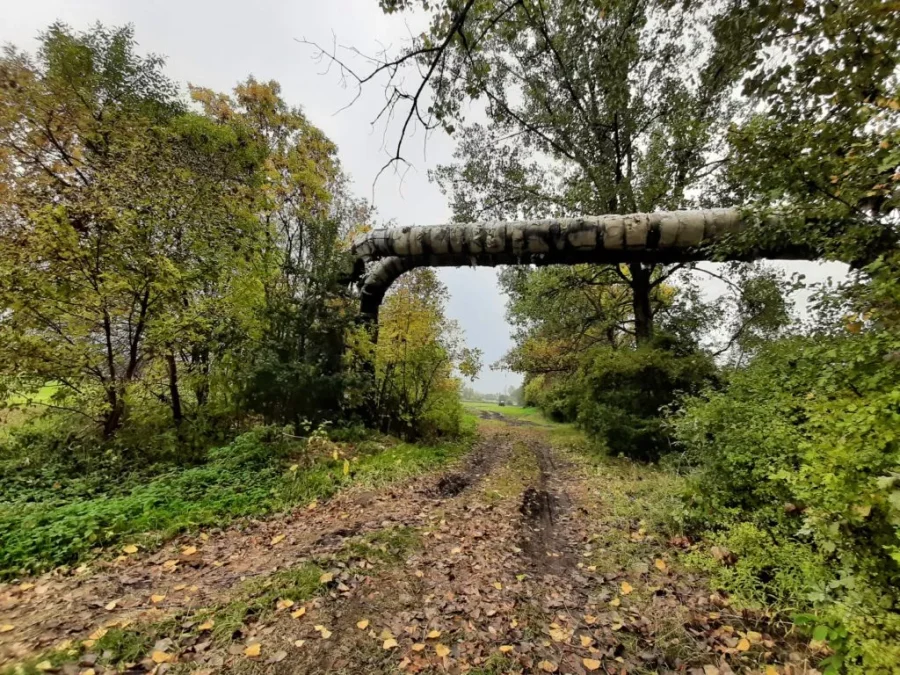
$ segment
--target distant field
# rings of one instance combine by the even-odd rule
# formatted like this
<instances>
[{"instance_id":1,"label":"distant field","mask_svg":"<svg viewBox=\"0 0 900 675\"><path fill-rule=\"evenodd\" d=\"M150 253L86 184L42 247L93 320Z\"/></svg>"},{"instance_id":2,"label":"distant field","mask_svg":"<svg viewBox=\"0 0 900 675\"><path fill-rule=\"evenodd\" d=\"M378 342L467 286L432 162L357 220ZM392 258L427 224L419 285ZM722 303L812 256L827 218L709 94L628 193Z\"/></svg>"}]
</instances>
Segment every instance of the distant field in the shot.
<instances>
[{"instance_id":1,"label":"distant field","mask_svg":"<svg viewBox=\"0 0 900 675\"><path fill-rule=\"evenodd\" d=\"M464 408L474 411L480 411L495 412L513 418L526 420L537 424L548 425L554 423L543 416L539 408L509 405L501 406L496 403L468 401L463 401Z\"/></svg>"}]
</instances>

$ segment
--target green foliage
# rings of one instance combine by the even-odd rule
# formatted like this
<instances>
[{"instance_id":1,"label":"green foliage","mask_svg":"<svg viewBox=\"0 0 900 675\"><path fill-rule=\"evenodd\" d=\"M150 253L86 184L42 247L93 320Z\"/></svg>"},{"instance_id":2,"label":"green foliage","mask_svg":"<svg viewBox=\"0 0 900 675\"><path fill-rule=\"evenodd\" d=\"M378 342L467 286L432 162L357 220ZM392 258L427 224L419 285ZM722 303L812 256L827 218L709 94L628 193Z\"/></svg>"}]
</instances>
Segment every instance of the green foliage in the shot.
<instances>
[{"instance_id":1,"label":"green foliage","mask_svg":"<svg viewBox=\"0 0 900 675\"><path fill-rule=\"evenodd\" d=\"M897 263L896 256L868 266L866 283L852 284L841 296L839 321L812 336L783 340L763 348L748 367L733 372L723 390L688 399L682 412L672 421L674 434L698 468L688 495L692 526L715 530L721 543L738 555L734 568L720 571L720 581L750 600L775 599L792 607L811 607L846 634L833 644L843 665L854 672L889 672L900 640L900 554L900 392L896 383L900 380Z\"/></svg>"},{"instance_id":2,"label":"green foliage","mask_svg":"<svg viewBox=\"0 0 900 675\"><path fill-rule=\"evenodd\" d=\"M71 475L70 468L39 470L25 477L17 466L1 477L4 497L0 505L0 536L5 544L0 552L0 576L7 577L44 570L57 565L70 565L126 540L142 539L151 544L182 531L205 525L219 525L235 517L259 515L331 496L343 486L352 482L376 485L410 476L442 465L460 456L468 447L466 441L429 446L367 440L342 451L339 460L332 457L338 447L321 434L317 443L302 443L283 436L279 430L269 427L242 434L230 444L210 450L199 466L154 468L123 475L121 467L92 464L93 472L81 477Z\"/></svg>"}]
</instances>

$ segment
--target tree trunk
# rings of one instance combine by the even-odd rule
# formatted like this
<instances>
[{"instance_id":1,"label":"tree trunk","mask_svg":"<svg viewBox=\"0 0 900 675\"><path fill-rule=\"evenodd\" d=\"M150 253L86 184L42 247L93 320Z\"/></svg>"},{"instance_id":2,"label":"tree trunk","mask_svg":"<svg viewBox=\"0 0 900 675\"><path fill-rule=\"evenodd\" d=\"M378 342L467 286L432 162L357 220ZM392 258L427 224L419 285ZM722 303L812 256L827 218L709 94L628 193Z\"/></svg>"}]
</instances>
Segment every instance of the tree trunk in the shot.
<instances>
[{"instance_id":1,"label":"tree trunk","mask_svg":"<svg viewBox=\"0 0 900 675\"><path fill-rule=\"evenodd\" d=\"M125 404L123 399L114 388L107 388L107 398L110 408L104 418L103 431L104 439L108 440L113 437L115 433L121 425L125 410Z\"/></svg>"},{"instance_id":2,"label":"tree trunk","mask_svg":"<svg viewBox=\"0 0 900 675\"><path fill-rule=\"evenodd\" d=\"M178 382L177 366L174 354L171 353L166 355L166 360L168 368L170 397L170 402L173 416L173 420L176 426L180 426L183 420L183 414L180 397Z\"/></svg>"},{"instance_id":3,"label":"tree trunk","mask_svg":"<svg viewBox=\"0 0 900 675\"><path fill-rule=\"evenodd\" d=\"M632 298L636 341L638 346L649 343L653 335L653 316L650 298L651 291L650 278L652 267L644 267L642 263L630 263L629 268L631 275Z\"/></svg>"}]
</instances>

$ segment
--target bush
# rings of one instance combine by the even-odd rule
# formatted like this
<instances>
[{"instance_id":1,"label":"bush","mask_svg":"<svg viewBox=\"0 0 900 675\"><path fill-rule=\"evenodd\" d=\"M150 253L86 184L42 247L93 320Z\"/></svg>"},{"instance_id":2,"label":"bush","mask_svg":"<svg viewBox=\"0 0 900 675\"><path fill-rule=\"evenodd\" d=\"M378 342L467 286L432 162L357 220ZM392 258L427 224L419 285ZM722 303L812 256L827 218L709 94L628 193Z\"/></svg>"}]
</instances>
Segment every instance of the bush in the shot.
<instances>
[{"instance_id":1,"label":"bush","mask_svg":"<svg viewBox=\"0 0 900 675\"><path fill-rule=\"evenodd\" d=\"M855 318L833 333L776 342L762 350L747 368L733 372L724 391L688 398L673 420L674 435L698 470L686 497L695 529L708 529L726 546L739 549L735 568L719 575L725 586L757 601L767 597L794 607L809 607L816 611L835 653L831 667L845 666L854 672L895 672L900 659L900 443L900 335L888 312L877 310L878 304L858 322ZM875 281L872 298L885 290Z\"/></svg>"}]
</instances>

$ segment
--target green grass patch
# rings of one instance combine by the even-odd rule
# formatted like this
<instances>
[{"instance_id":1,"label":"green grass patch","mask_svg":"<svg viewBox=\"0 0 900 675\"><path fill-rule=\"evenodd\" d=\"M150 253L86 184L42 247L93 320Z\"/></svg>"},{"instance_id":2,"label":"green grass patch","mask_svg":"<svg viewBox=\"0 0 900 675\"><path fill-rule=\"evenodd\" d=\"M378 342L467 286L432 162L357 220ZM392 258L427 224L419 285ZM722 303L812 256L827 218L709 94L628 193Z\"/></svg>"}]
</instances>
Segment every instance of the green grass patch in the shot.
<instances>
[{"instance_id":1,"label":"green grass patch","mask_svg":"<svg viewBox=\"0 0 900 675\"><path fill-rule=\"evenodd\" d=\"M481 411L499 413L507 417L528 421L540 425L552 426L556 424L544 416L540 409L533 407L525 407L509 405L500 406L499 404L483 402L463 402L464 408L468 411Z\"/></svg>"},{"instance_id":2,"label":"green grass patch","mask_svg":"<svg viewBox=\"0 0 900 675\"><path fill-rule=\"evenodd\" d=\"M155 475L127 475L113 481L106 473L67 480L63 477L48 486L49 478L31 477L35 484L17 483L16 477L0 477L0 483L14 484L16 488L0 496L0 580L64 565L72 565L121 543L139 541L151 547L181 532L208 525L218 525L238 517L259 516L328 497L353 482L375 486L437 468L465 454L471 440L426 445L395 443L389 439L362 442L348 448L343 445L337 459L333 458L338 446L330 443L326 452L284 438L270 428L241 435L230 444L209 451L204 465L172 468Z\"/></svg>"}]
</instances>

